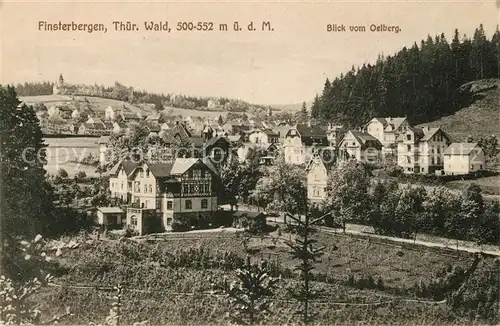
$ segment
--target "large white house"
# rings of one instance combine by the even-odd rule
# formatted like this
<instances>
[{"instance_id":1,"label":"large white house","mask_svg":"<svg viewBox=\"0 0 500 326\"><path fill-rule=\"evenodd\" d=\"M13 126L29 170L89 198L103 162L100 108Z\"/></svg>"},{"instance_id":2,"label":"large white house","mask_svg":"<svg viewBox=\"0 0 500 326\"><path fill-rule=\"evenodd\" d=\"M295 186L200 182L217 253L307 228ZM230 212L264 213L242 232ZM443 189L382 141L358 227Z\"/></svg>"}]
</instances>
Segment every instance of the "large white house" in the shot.
<instances>
[{"instance_id":1,"label":"large white house","mask_svg":"<svg viewBox=\"0 0 500 326\"><path fill-rule=\"evenodd\" d=\"M484 153L481 147L479 147L477 143L452 143L444 152L444 171L446 175L463 175L479 171L485 169L485 158Z\"/></svg>"},{"instance_id":2,"label":"large white house","mask_svg":"<svg viewBox=\"0 0 500 326\"><path fill-rule=\"evenodd\" d=\"M443 169L444 155L445 150L451 143L451 137L439 127L435 128L424 127L420 128L412 127L406 127L406 131L399 135L399 141L397 146L398 165L402 167L404 172L408 174L416 173L425 174L434 173Z\"/></svg>"},{"instance_id":3,"label":"large white house","mask_svg":"<svg viewBox=\"0 0 500 326\"><path fill-rule=\"evenodd\" d=\"M396 154L397 144L397 140L400 134L404 132L409 125L405 117L388 117L386 118L374 118L367 123L364 128L366 133L367 133L379 140L382 145L382 155L391 154Z\"/></svg>"},{"instance_id":4,"label":"large white house","mask_svg":"<svg viewBox=\"0 0 500 326\"><path fill-rule=\"evenodd\" d=\"M329 148L329 142L325 130L318 126L312 126L297 124L296 126L289 129L285 136L284 149L285 160L287 163L299 165L308 163L314 154L324 149Z\"/></svg>"}]
</instances>

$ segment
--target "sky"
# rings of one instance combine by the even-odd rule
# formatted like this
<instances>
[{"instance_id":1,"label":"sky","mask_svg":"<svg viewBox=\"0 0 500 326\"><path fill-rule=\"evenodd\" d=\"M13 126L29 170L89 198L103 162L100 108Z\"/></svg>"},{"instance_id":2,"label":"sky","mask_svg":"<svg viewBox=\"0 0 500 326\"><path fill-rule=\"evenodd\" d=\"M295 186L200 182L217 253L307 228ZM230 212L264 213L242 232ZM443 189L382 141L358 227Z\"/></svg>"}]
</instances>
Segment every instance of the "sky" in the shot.
<instances>
[{"instance_id":1,"label":"sky","mask_svg":"<svg viewBox=\"0 0 500 326\"><path fill-rule=\"evenodd\" d=\"M17 1L12 2L0 0L0 84L34 81L55 81L61 72L68 83L75 83L113 85L116 80L128 86L153 92L237 98L258 104L289 104L310 101L323 87L326 78L334 78L354 66L374 62L380 53L391 54L424 38L444 32L450 42L455 28L462 34L471 35L481 22L490 38L500 20L497 1L344 1L232 2L210 1L158 3L94 1L70 3L58 1L43 2ZM87 24L104 24L107 29L106 33L95 32L43 31L38 30L39 21ZM221 23L227 24L229 31L175 31L177 22L213 22L216 30ZM144 21L168 21L171 33L144 31ZM113 21L129 21L138 25L140 31L124 32L114 31ZM370 32L370 24L399 26L400 32ZM253 20L258 31L233 31L234 20L244 28ZM327 24L345 25L347 32L327 32ZM367 28L367 32L348 32L349 26L362 25ZM262 21L269 21L275 31L260 31Z\"/></svg>"}]
</instances>

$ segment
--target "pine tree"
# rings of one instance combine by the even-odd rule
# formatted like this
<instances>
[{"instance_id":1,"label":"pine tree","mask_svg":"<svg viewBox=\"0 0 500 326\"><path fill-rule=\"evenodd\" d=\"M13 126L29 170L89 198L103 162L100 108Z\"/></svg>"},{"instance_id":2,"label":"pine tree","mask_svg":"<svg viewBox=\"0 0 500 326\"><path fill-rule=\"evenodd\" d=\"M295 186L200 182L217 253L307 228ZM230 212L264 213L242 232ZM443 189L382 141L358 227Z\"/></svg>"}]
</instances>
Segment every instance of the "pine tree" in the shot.
<instances>
[{"instance_id":1,"label":"pine tree","mask_svg":"<svg viewBox=\"0 0 500 326\"><path fill-rule=\"evenodd\" d=\"M314 318L310 304L312 300L318 297L319 293L312 288L311 283L313 276L314 265L324 253L324 247L315 247L317 240L311 238L315 231L313 227L316 223L324 219L324 216L317 218L313 218L307 211L303 219L299 216L288 214L285 216L291 220L292 225L296 231L296 236L294 240L285 243L290 247L292 258L299 261L299 264L293 269L300 272L300 283L298 287L291 290L293 297L299 302L301 306L298 312L301 315L303 324L310 324Z\"/></svg>"},{"instance_id":2,"label":"pine tree","mask_svg":"<svg viewBox=\"0 0 500 326\"><path fill-rule=\"evenodd\" d=\"M45 160L45 146L40 128L33 108L25 105L20 105L13 87L0 87L0 200L1 232L3 236L16 235L33 235L47 231L53 227L51 219L52 204L50 187L45 180L45 171L43 167Z\"/></svg>"}]
</instances>

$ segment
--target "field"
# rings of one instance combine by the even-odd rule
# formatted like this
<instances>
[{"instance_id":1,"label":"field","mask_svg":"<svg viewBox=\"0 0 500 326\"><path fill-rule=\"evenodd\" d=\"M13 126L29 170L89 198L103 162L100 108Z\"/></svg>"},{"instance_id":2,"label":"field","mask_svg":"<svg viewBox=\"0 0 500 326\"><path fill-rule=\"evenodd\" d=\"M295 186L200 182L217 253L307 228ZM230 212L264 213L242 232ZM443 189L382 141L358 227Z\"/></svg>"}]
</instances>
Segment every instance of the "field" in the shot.
<instances>
[{"instance_id":1,"label":"field","mask_svg":"<svg viewBox=\"0 0 500 326\"><path fill-rule=\"evenodd\" d=\"M43 95L39 96L32 96L20 97L20 100L24 102L29 105L37 103L44 103L48 107L55 105L65 105L69 102L73 104L78 104L82 106L89 104L94 111L101 112L105 110L109 106L116 108L122 108L125 106L129 111L134 112L140 112L142 113L146 111L136 106L122 101L98 97L86 96L77 96L55 95ZM89 103L84 102L86 98Z\"/></svg>"},{"instance_id":2,"label":"field","mask_svg":"<svg viewBox=\"0 0 500 326\"><path fill-rule=\"evenodd\" d=\"M491 176L480 178L473 180L460 180L448 182L447 181L446 185L452 188L461 190L466 188L469 184L473 183L479 185L484 193L489 195L493 195L500 196L500 175L494 175L496 176Z\"/></svg>"},{"instance_id":3,"label":"field","mask_svg":"<svg viewBox=\"0 0 500 326\"><path fill-rule=\"evenodd\" d=\"M274 263L274 272L283 275L267 324L295 324L300 320L292 312L298 307L285 289L296 287L297 277L290 269L297 263L290 260L288 249L283 240L294 236L285 232L279 240L276 231L266 238L254 237L247 240L240 234L224 234L199 237L195 235L185 236L167 235L162 241L144 240L139 243L129 240L102 240L80 238L81 244L79 248L64 252L59 261L60 268L53 286L39 293L35 300L42 303L40 309L50 315L63 311L69 305L75 315L63 322L70 324L87 324L91 322L102 322L110 309L112 293L110 289L119 283L124 284L122 324L129 324L147 319L152 324L216 324L228 322L226 315L230 307L227 297L211 294L210 281L221 282L226 276L231 281L236 263L249 253L254 261L265 259ZM428 298L419 300L407 290L422 282L427 283L436 279L436 275L451 266L466 268L471 265L473 258L464 254L457 256L418 251L374 243L341 235L318 233L316 237L321 245L325 246L325 253L317 267L314 288L323 290L322 297L313 303L313 309L318 312L316 322L322 324L379 324L420 325L470 324L474 321L452 311L447 305ZM348 279L365 280L370 277L377 281L377 286L353 286ZM493 264L491 259L483 258L474 276L482 273Z\"/></svg>"},{"instance_id":4,"label":"field","mask_svg":"<svg viewBox=\"0 0 500 326\"><path fill-rule=\"evenodd\" d=\"M99 175L95 171L95 167L74 163L72 161L86 156L90 154L97 155L99 154L99 148L96 142L98 138L84 137L78 137L74 138L44 138L45 142L48 146L47 151L47 163L44 168L49 174L56 174L61 167L68 172L69 176L73 176L80 171L84 171L89 176L95 176Z\"/></svg>"},{"instance_id":5,"label":"field","mask_svg":"<svg viewBox=\"0 0 500 326\"><path fill-rule=\"evenodd\" d=\"M216 119L220 116L224 117L227 115L228 111L205 111L186 109L171 107L167 107L163 112L168 116L181 116L185 117L189 116L193 117L212 118Z\"/></svg>"},{"instance_id":6,"label":"field","mask_svg":"<svg viewBox=\"0 0 500 326\"><path fill-rule=\"evenodd\" d=\"M423 124L433 127L441 126L447 132L457 141L463 140L470 135L477 139L483 136L489 136L493 134L500 138L500 129L498 123L498 119L500 112L500 80L499 79L488 80L472 82L472 91L475 95L475 99L473 103L451 115L443 117L435 121Z\"/></svg>"},{"instance_id":7,"label":"field","mask_svg":"<svg viewBox=\"0 0 500 326\"><path fill-rule=\"evenodd\" d=\"M32 105L38 103L43 103L48 107L55 105L65 105L69 102L78 106L84 107L88 103L94 111L98 112L102 112L109 106L116 108L121 108L126 107L130 111L135 113L138 112L144 115L148 115L154 112L151 109L143 107L140 105L133 105L126 102L110 99L98 97L84 96L45 95L33 96L20 97L20 100L29 105ZM227 115L227 111L203 111L177 108L173 107L167 107L164 111L167 115L176 116L181 116L185 117L189 116L196 117L204 117L217 118L222 115L223 117ZM89 102L89 103L84 102L86 98Z\"/></svg>"}]
</instances>

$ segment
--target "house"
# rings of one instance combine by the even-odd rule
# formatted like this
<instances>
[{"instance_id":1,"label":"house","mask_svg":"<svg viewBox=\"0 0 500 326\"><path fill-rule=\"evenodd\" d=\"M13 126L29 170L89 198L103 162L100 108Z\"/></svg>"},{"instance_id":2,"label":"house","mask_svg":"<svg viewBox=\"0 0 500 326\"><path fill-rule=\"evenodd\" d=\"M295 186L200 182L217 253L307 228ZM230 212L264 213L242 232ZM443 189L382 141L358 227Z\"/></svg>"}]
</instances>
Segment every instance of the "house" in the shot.
<instances>
[{"instance_id":1,"label":"house","mask_svg":"<svg viewBox=\"0 0 500 326\"><path fill-rule=\"evenodd\" d=\"M180 142L186 142L192 135L191 133L186 126L186 125L178 121L177 121L175 125L175 126L168 130L166 130L166 132L163 136L164 140L167 144L171 143Z\"/></svg>"},{"instance_id":2,"label":"house","mask_svg":"<svg viewBox=\"0 0 500 326\"><path fill-rule=\"evenodd\" d=\"M435 128L424 127L420 128L412 127L407 126L405 132L399 135L397 147L398 165L403 168L404 173L414 173L429 174L443 169L444 153L446 149L452 142L451 137L439 127Z\"/></svg>"},{"instance_id":3,"label":"house","mask_svg":"<svg viewBox=\"0 0 500 326\"><path fill-rule=\"evenodd\" d=\"M104 124L96 123L83 123L79 126L77 134L82 135L109 135L111 132L111 130L107 130Z\"/></svg>"},{"instance_id":4,"label":"house","mask_svg":"<svg viewBox=\"0 0 500 326\"><path fill-rule=\"evenodd\" d=\"M121 229L125 221L125 215L123 210L119 207L97 207L97 220L98 224L105 226L110 229Z\"/></svg>"},{"instance_id":5,"label":"house","mask_svg":"<svg viewBox=\"0 0 500 326\"><path fill-rule=\"evenodd\" d=\"M121 122L119 122L115 121L114 123L113 121L113 132L116 133L124 133L128 132L129 129L125 123Z\"/></svg>"},{"instance_id":6,"label":"house","mask_svg":"<svg viewBox=\"0 0 500 326\"><path fill-rule=\"evenodd\" d=\"M122 121L129 122L138 122L142 120L142 117L138 114L133 113L129 112L122 112L118 115L117 119Z\"/></svg>"},{"instance_id":7,"label":"house","mask_svg":"<svg viewBox=\"0 0 500 326\"><path fill-rule=\"evenodd\" d=\"M82 124L78 123L72 123L74 124L70 124L69 127L70 132L74 134L77 134L80 126Z\"/></svg>"},{"instance_id":8,"label":"house","mask_svg":"<svg viewBox=\"0 0 500 326\"><path fill-rule=\"evenodd\" d=\"M86 123L91 124L99 124L104 125L103 121L99 118L94 116L89 116L86 122Z\"/></svg>"},{"instance_id":9,"label":"house","mask_svg":"<svg viewBox=\"0 0 500 326\"><path fill-rule=\"evenodd\" d=\"M110 142L110 137L108 136L102 136L98 139L97 143L99 146L99 161L101 165L103 165L108 162L107 161L106 154L109 142Z\"/></svg>"},{"instance_id":10,"label":"house","mask_svg":"<svg viewBox=\"0 0 500 326\"><path fill-rule=\"evenodd\" d=\"M168 130L175 126L175 123L173 123L169 121L168 121L161 124L160 129L163 130Z\"/></svg>"},{"instance_id":11,"label":"house","mask_svg":"<svg viewBox=\"0 0 500 326\"><path fill-rule=\"evenodd\" d=\"M313 203L319 203L326 199L327 195L327 188L328 182L329 172L334 163L334 155L325 155L326 151L323 155L314 155L309 162L306 167L307 177L307 198Z\"/></svg>"},{"instance_id":12,"label":"house","mask_svg":"<svg viewBox=\"0 0 500 326\"><path fill-rule=\"evenodd\" d=\"M211 99L207 101L207 108L212 109L216 108L221 106L220 101L221 100L215 99Z\"/></svg>"},{"instance_id":13,"label":"house","mask_svg":"<svg viewBox=\"0 0 500 326\"><path fill-rule=\"evenodd\" d=\"M277 133L271 130L253 130L248 136L248 140L253 143L260 144L267 144L278 143L279 141L279 137Z\"/></svg>"},{"instance_id":14,"label":"house","mask_svg":"<svg viewBox=\"0 0 500 326\"><path fill-rule=\"evenodd\" d=\"M231 148L231 144L227 138L221 136L217 136L212 138L205 142L202 148L202 153L203 157L208 157L212 159L212 161L218 164L225 162L228 158L230 154Z\"/></svg>"},{"instance_id":15,"label":"house","mask_svg":"<svg viewBox=\"0 0 500 326\"><path fill-rule=\"evenodd\" d=\"M52 105L48 110L48 114L50 117L57 116L58 116L64 119L70 119L72 114L73 110L67 107L63 106L60 107Z\"/></svg>"},{"instance_id":16,"label":"house","mask_svg":"<svg viewBox=\"0 0 500 326\"><path fill-rule=\"evenodd\" d=\"M452 143L444 152L444 160L443 158L444 172L447 175L463 175L468 174L482 170L485 168L485 158L483 150L477 143Z\"/></svg>"},{"instance_id":17,"label":"house","mask_svg":"<svg viewBox=\"0 0 500 326\"><path fill-rule=\"evenodd\" d=\"M273 162L279 150L276 143L268 144L259 144L247 142L240 145L235 152L237 156L240 163L244 163L252 152L258 151L261 153L260 164L263 165L271 165Z\"/></svg>"},{"instance_id":18,"label":"house","mask_svg":"<svg viewBox=\"0 0 500 326\"><path fill-rule=\"evenodd\" d=\"M109 174L109 187L111 195L115 200L119 200L119 203L128 204L132 204L132 184L133 180L131 177L132 173L139 164L128 160L122 160L110 169Z\"/></svg>"},{"instance_id":19,"label":"house","mask_svg":"<svg viewBox=\"0 0 500 326\"><path fill-rule=\"evenodd\" d=\"M325 130L318 126L313 126L298 124L296 126L288 130L285 137L284 148L285 162L298 165L307 163L315 152L323 148L327 148L329 145Z\"/></svg>"},{"instance_id":20,"label":"house","mask_svg":"<svg viewBox=\"0 0 500 326\"><path fill-rule=\"evenodd\" d=\"M114 132L114 123L110 121L103 121L104 128L110 133Z\"/></svg>"},{"instance_id":21,"label":"house","mask_svg":"<svg viewBox=\"0 0 500 326\"><path fill-rule=\"evenodd\" d=\"M74 109L76 110L73 110L71 114L71 118L77 120L75 119L79 119L81 115L80 111L78 109Z\"/></svg>"},{"instance_id":22,"label":"house","mask_svg":"<svg viewBox=\"0 0 500 326\"><path fill-rule=\"evenodd\" d=\"M364 127L364 131L379 140L383 147L382 150L382 155L392 154L395 155L395 151L397 147L397 140L399 135L405 131L407 126L409 126L406 117L388 117L386 118L374 118L367 123Z\"/></svg>"},{"instance_id":23,"label":"house","mask_svg":"<svg viewBox=\"0 0 500 326\"><path fill-rule=\"evenodd\" d=\"M113 107L109 106L105 109L105 117L103 117L107 120L112 120L112 121L116 120L117 116L117 112Z\"/></svg>"},{"instance_id":24,"label":"house","mask_svg":"<svg viewBox=\"0 0 500 326\"><path fill-rule=\"evenodd\" d=\"M330 144L330 146L337 148L339 145L346 132L342 125L336 125L331 123L328 125L327 134L327 138Z\"/></svg>"},{"instance_id":25,"label":"house","mask_svg":"<svg viewBox=\"0 0 500 326\"><path fill-rule=\"evenodd\" d=\"M273 131L278 134L279 140L280 143L284 143L286 134L293 126L285 122L279 122L274 128L273 126Z\"/></svg>"},{"instance_id":26,"label":"house","mask_svg":"<svg viewBox=\"0 0 500 326\"><path fill-rule=\"evenodd\" d=\"M127 208L127 224L142 234L149 232L170 230L173 222L178 219L201 218L212 218L218 209L218 199L217 195L218 183L218 174L209 161L196 158L183 159L177 158L174 162L164 163L143 162L137 165L127 177L127 182L131 179L131 188L130 195L132 207Z\"/></svg>"},{"instance_id":27,"label":"house","mask_svg":"<svg viewBox=\"0 0 500 326\"><path fill-rule=\"evenodd\" d=\"M164 119L161 113L158 112L147 116L145 120L145 121L150 122L152 122L158 124L158 125L163 123L164 121Z\"/></svg>"},{"instance_id":28,"label":"house","mask_svg":"<svg viewBox=\"0 0 500 326\"><path fill-rule=\"evenodd\" d=\"M355 159L361 162L374 162L381 158L381 153L382 145L380 141L371 135L361 131L349 130L340 142L338 147L339 157L340 160Z\"/></svg>"}]
</instances>

